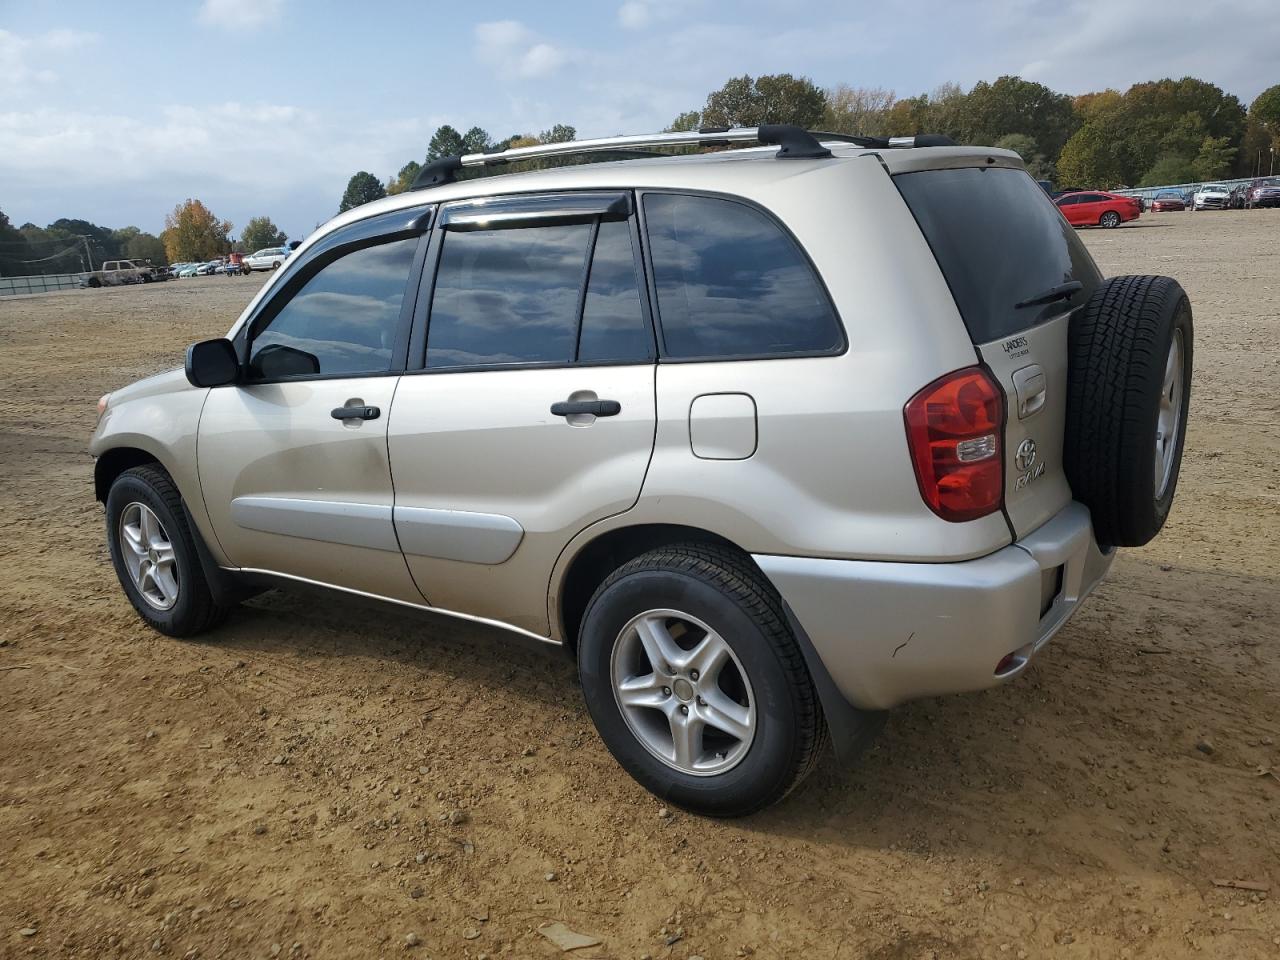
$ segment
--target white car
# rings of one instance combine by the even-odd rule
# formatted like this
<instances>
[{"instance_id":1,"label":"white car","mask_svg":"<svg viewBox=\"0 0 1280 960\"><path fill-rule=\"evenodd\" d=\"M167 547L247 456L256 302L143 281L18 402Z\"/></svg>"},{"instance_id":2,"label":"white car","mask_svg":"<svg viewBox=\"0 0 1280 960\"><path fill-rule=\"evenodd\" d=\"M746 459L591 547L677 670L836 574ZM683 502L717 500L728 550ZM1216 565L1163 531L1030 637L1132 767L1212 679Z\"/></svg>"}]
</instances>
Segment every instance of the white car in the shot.
<instances>
[{"instance_id":1,"label":"white car","mask_svg":"<svg viewBox=\"0 0 1280 960\"><path fill-rule=\"evenodd\" d=\"M287 259L291 252L287 247L275 247L260 250L245 258L243 264L247 271L258 270L275 270Z\"/></svg>"},{"instance_id":2,"label":"white car","mask_svg":"<svg viewBox=\"0 0 1280 960\"><path fill-rule=\"evenodd\" d=\"M1193 195L1193 205L1195 210L1210 209L1225 209L1229 206L1230 192L1228 188L1222 184L1213 183L1204 185Z\"/></svg>"}]
</instances>

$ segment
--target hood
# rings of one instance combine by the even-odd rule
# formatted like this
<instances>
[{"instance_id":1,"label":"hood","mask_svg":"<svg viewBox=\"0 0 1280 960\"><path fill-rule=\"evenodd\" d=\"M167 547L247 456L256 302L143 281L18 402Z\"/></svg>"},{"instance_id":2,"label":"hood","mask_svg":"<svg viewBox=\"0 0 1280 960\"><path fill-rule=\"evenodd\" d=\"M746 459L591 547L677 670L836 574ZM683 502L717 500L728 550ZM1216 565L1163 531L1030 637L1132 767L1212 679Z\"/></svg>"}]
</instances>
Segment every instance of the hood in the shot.
<instances>
[{"instance_id":1,"label":"hood","mask_svg":"<svg viewBox=\"0 0 1280 960\"><path fill-rule=\"evenodd\" d=\"M183 368L178 368L135 381L110 393L108 403L108 409L128 401L165 394L198 389L192 386L187 379Z\"/></svg>"}]
</instances>

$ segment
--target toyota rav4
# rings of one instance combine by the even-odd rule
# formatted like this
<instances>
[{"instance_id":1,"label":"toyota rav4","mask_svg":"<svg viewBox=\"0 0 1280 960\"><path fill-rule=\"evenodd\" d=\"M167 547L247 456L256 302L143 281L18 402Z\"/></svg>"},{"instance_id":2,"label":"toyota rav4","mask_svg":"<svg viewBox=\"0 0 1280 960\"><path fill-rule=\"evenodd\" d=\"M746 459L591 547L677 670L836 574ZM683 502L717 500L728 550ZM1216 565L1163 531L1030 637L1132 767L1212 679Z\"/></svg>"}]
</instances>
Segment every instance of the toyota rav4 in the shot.
<instances>
[{"instance_id":1,"label":"toyota rav4","mask_svg":"<svg viewBox=\"0 0 1280 960\"><path fill-rule=\"evenodd\" d=\"M585 701L606 746L639 783L671 802L708 815L742 815L782 798L807 774L830 738L840 759L853 758L888 708L913 698L993 687L1019 675L1101 581L1118 547L1145 544L1165 523L1178 478L1192 376L1192 309L1176 281L1155 275L1103 278L1075 232L1012 152L925 137L890 142L775 126L556 144L441 160L425 168L414 190L348 211L317 230L262 288L223 338L192 345L181 368L105 395L91 446L112 561L123 590L143 620L170 636L208 631L237 601L267 585L298 581L489 623L563 648L576 659ZM602 150L629 151L632 158L466 180L459 171ZM634 153L668 145L723 148L677 157Z\"/></svg>"}]
</instances>

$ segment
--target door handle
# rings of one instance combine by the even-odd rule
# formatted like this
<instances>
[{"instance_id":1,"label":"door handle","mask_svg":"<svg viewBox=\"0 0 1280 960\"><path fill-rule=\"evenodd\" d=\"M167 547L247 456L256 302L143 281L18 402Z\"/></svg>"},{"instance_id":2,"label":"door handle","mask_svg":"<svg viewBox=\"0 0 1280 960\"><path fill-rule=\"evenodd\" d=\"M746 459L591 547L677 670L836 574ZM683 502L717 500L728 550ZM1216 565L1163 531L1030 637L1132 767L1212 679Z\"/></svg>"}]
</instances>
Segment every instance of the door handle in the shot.
<instances>
[{"instance_id":1,"label":"door handle","mask_svg":"<svg viewBox=\"0 0 1280 960\"><path fill-rule=\"evenodd\" d=\"M345 421L354 420L370 420L377 419L380 415L380 408L376 406L364 405L350 405L336 408L331 411L331 417L337 420Z\"/></svg>"},{"instance_id":2,"label":"door handle","mask_svg":"<svg viewBox=\"0 0 1280 960\"><path fill-rule=\"evenodd\" d=\"M580 401L560 401L552 404L550 410L553 415L566 417L576 415L592 415L598 417L610 417L620 414L621 406L618 401L608 400L582 400Z\"/></svg>"}]
</instances>

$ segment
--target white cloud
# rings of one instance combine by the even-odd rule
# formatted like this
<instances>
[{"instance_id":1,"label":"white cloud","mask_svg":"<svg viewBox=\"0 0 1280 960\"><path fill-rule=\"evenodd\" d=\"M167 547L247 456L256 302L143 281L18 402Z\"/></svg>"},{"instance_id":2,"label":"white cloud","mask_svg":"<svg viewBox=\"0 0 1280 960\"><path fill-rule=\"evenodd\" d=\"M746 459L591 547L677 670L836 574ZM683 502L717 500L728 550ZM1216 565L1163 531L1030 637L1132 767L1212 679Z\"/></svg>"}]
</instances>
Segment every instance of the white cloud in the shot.
<instances>
[{"instance_id":1,"label":"white cloud","mask_svg":"<svg viewBox=\"0 0 1280 960\"><path fill-rule=\"evenodd\" d=\"M548 43L518 20L503 20L477 24L475 29L476 55L480 60L496 67L505 74L531 79L549 76L570 60L570 54L566 50Z\"/></svg>"},{"instance_id":2,"label":"white cloud","mask_svg":"<svg viewBox=\"0 0 1280 960\"><path fill-rule=\"evenodd\" d=\"M652 10L650 5L640 0L630 0L619 7L617 14L620 24L625 28L635 30L643 29L649 25L652 20Z\"/></svg>"},{"instance_id":3,"label":"white cloud","mask_svg":"<svg viewBox=\"0 0 1280 960\"><path fill-rule=\"evenodd\" d=\"M0 28L0 85L10 94L25 93L36 87L53 83L59 78L57 72L48 65L48 60L96 41L97 35L89 32L67 29L60 29L33 36L23 36Z\"/></svg>"},{"instance_id":4,"label":"white cloud","mask_svg":"<svg viewBox=\"0 0 1280 960\"><path fill-rule=\"evenodd\" d=\"M280 20L285 0L204 0L196 16L202 24L230 29L252 29Z\"/></svg>"}]
</instances>

